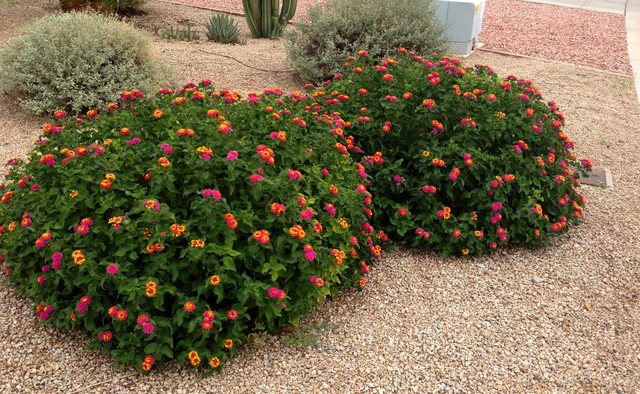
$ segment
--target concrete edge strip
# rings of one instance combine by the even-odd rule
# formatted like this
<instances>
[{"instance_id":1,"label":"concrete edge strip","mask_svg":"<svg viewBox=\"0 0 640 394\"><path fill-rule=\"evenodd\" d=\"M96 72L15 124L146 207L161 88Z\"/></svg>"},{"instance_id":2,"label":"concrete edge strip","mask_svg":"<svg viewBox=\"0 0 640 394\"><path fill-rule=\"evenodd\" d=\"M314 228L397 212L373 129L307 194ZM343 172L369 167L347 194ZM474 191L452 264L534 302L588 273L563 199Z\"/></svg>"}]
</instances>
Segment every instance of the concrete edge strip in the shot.
<instances>
[{"instance_id":1,"label":"concrete edge strip","mask_svg":"<svg viewBox=\"0 0 640 394\"><path fill-rule=\"evenodd\" d=\"M607 168L604 168L605 174L606 184L607 188L609 188L613 190L613 183L611 171Z\"/></svg>"},{"instance_id":2,"label":"concrete edge strip","mask_svg":"<svg viewBox=\"0 0 640 394\"><path fill-rule=\"evenodd\" d=\"M629 23L627 22L632 18L640 18L640 12L632 12L627 14L626 13L625 26L627 27L627 31L628 55L631 62L631 55L630 51L631 47L630 41L631 43L631 31L628 27ZM634 67L634 63L631 63L632 67L632 71L635 77L635 88L639 103L640 101L640 66ZM640 44L634 44L634 51L638 51L640 48ZM636 54L640 56L640 53Z\"/></svg>"},{"instance_id":3,"label":"concrete edge strip","mask_svg":"<svg viewBox=\"0 0 640 394\"><path fill-rule=\"evenodd\" d=\"M603 8L593 8L592 6L588 6L589 0L583 0L581 5L562 2L543 0L520 0L524 2L537 4L554 6L559 7L564 7L578 9L587 11L602 12L620 15L625 15L627 6L627 3L626 3L623 11L621 12Z\"/></svg>"}]
</instances>

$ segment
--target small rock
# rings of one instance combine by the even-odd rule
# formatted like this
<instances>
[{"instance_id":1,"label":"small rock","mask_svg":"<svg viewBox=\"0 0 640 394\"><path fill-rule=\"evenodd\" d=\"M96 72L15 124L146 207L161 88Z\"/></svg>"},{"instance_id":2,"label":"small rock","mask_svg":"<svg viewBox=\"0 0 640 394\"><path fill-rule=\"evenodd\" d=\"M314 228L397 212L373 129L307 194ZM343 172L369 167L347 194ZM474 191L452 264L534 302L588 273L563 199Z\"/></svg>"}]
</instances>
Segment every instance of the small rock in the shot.
<instances>
[{"instance_id":1,"label":"small rock","mask_svg":"<svg viewBox=\"0 0 640 394\"><path fill-rule=\"evenodd\" d=\"M588 311L592 310L591 309L591 307L589 303L584 303L584 309Z\"/></svg>"},{"instance_id":2,"label":"small rock","mask_svg":"<svg viewBox=\"0 0 640 394\"><path fill-rule=\"evenodd\" d=\"M544 282L544 278L538 277L539 276L535 276L532 278L534 282L539 283Z\"/></svg>"}]
</instances>

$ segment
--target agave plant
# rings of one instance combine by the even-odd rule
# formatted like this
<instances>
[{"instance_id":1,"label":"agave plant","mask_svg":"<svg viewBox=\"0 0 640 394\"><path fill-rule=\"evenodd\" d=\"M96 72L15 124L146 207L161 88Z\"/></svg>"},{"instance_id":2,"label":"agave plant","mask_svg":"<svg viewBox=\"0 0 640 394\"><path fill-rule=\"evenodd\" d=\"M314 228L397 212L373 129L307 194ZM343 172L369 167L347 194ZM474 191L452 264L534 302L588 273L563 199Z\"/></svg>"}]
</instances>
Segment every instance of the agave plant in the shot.
<instances>
[{"instance_id":1,"label":"agave plant","mask_svg":"<svg viewBox=\"0 0 640 394\"><path fill-rule=\"evenodd\" d=\"M237 43L239 38L240 30L235 20L226 14L216 14L210 18L209 22L206 23L206 27L207 31L205 33L206 37L210 40L222 43Z\"/></svg>"}]
</instances>

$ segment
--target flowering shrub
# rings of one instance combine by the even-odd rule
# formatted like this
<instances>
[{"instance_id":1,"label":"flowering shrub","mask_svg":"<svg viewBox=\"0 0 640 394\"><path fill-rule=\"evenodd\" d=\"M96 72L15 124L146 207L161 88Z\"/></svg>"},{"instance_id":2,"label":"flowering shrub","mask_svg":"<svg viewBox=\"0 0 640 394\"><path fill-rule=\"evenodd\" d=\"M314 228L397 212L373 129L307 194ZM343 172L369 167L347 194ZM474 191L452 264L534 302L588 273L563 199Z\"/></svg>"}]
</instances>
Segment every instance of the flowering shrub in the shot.
<instances>
[{"instance_id":1,"label":"flowering shrub","mask_svg":"<svg viewBox=\"0 0 640 394\"><path fill-rule=\"evenodd\" d=\"M364 166L354 163L329 129L343 122L337 114L316 114L310 99L298 92L286 97L278 89L249 94L247 100L230 91L214 92L206 79L198 85L190 84L175 94L163 88L152 101L138 91L123 93L120 101L99 112L93 110L76 119L59 110L26 161L10 159L9 183L1 188L0 258L9 281L35 300L35 311L42 321L61 327L82 327L94 337L88 348L104 347L120 364L133 363L145 372L172 359L207 368L208 374L233 356L251 328L276 330L285 325L296 325L300 317L328 296L334 296L341 287L364 287L371 258L380 255L379 240L387 237L369 224L366 210L372 199L364 184Z\"/></svg>"},{"instance_id":2,"label":"flowering shrub","mask_svg":"<svg viewBox=\"0 0 640 394\"><path fill-rule=\"evenodd\" d=\"M433 245L446 255L483 253L508 243L535 245L566 231L582 215L585 199L578 191L580 172L588 171L592 164L587 160L579 161L571 151L574 143L563 131L564 117L553 102L544 102L538 89L529 81L511 76L501 79L487 66L463 67L459 60L435 55L423 58L401 48L396 59L375 62L365 50L349 58L342 74L336 75L333 82L318 88L308 85L311 94L332 110L338 110L343 117L354 119L352 127L338 132L345 135L370 175L371 185L369 189L375 197L378 210L372 222L409 246Z\"/></svg>"}]
</instances>

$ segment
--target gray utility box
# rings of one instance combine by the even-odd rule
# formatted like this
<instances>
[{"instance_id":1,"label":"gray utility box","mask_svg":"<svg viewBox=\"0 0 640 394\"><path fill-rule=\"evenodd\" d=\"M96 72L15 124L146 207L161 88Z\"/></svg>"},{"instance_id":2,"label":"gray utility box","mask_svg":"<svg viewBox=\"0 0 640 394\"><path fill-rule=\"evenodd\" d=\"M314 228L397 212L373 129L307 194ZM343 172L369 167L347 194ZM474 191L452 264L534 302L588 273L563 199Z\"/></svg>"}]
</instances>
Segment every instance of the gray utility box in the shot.
<instances>
[{"instance_id":1,"label":"gray utility box","mask_svg":"<svg viewBox=\"0 0 640 394\"><path fill-rule=\"evenodd\" d=\"M433 3L436 8L436 15L440 22L445 25L445 35L451 42L451 51L456 54L467 55L472 51L477 41L477 38L481 30L485 4L486 0L434 0Z\"/></svg>"}]
</instances>

